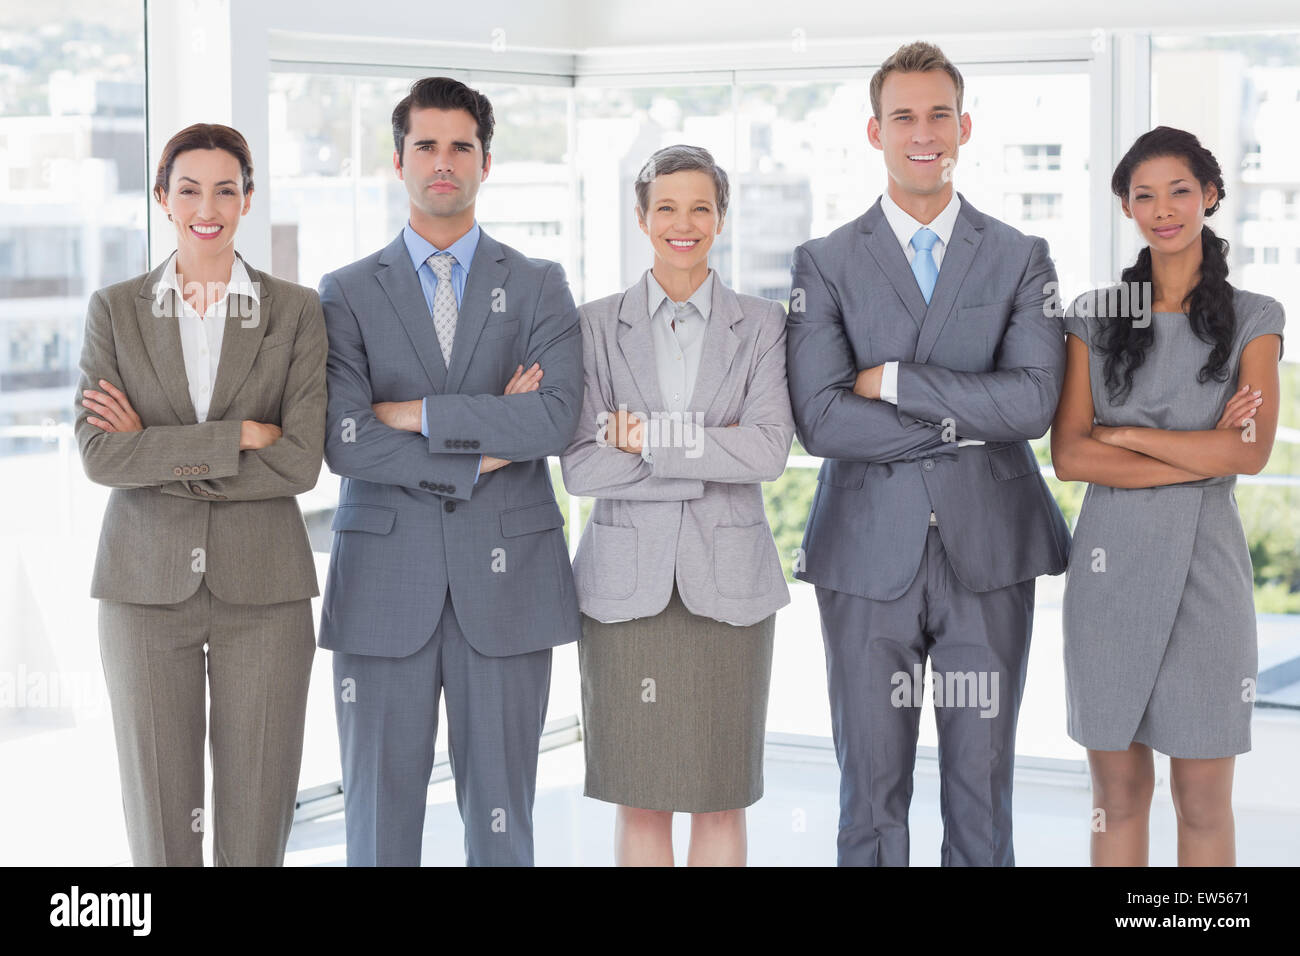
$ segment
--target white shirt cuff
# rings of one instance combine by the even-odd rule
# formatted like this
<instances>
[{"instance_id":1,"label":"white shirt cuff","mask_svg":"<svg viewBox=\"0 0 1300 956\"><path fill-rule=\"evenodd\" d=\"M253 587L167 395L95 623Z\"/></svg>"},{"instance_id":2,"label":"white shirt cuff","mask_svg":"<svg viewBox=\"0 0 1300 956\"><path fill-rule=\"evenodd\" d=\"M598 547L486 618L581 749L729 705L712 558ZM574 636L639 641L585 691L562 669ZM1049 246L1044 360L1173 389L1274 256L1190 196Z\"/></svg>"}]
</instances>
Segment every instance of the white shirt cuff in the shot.
<instances>
[{"instance_id":1,"label":"white shirt cuff","mask_svg":"<svg viewBox=\"0 0 1300 956\"><path fill-rule=\"evenodd\" d=\"M891 404L897 405L897 386L898 364L897 360L884 363L880 388L880 399Z\"/></svg>"}]
</instances>

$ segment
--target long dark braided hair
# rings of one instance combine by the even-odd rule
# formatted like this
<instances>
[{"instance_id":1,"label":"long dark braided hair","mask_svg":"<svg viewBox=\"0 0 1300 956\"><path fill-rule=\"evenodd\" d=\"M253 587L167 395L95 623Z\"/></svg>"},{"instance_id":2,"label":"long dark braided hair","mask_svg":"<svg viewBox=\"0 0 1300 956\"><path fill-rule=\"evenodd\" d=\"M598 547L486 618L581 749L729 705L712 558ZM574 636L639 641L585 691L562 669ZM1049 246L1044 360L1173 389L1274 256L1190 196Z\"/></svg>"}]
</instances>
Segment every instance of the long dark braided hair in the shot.
<instances>
[{"instance_id":1,"label":"long dark braided hair","mask_svg":"<svg viewBox=\"0 0 1300 956\"><path fill-rule=\"evenodd\" d=\"M1232 288L1227 281L1229 244L1204 224L1201 231L1202 261L1199 280L1187 299L1189 324L1196 337L1213 347L1205 363L1197 374L1197 382L1226 381L1230 372L1228 365L1236 324ZM1189 132L1161 125L1139 137L1121 160L1112 175L1111 188L1116 197L1127 200L1134 170L1144 161L1159 157L1178 157L1186 162L1203 191L1211 182L1217 190L1216 202L1205 211L1206 218L1216 212L1226 192L1220 166L1212 154ZM1105 357L1103 369L1106 386L1112 402L1122 403L1130 393L1134 377L1154 339L1154 323L1136 326L1132 297L1125 319L1104 323L1098 349ZM1152 260L1150 246L1144 246L1135 263L1122 271L1122 282L1130 288L1152 289Z\"/></svg>"}]
</instances>

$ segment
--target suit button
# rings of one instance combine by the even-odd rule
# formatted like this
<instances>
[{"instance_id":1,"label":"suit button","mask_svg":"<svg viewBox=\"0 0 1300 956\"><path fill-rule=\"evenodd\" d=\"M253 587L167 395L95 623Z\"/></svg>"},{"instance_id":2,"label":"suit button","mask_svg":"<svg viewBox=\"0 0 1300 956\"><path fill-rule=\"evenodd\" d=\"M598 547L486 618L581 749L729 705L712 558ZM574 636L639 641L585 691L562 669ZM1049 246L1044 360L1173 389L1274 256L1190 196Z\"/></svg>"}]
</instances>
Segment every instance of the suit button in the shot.
<instances>
[{"instance_id":1,"label":"suit button","mask_svg":"<svg viewBox=\"0 0 1300 956\"><path fill-rule=\"evenodd\" d=\"M480 442L477 440L473 440L471 443L471 447L475 449L479 448Z\"/></svg>"},{"instance_id":2,"label":"suit button","mask_svg":"<svg viewBox=\"0 0 1300 956\"><path fill-rule=\"evenodd\" d=\"M456 489L454 485L450 485L446 487L449 494L450 493L454 494Z\"/></svg>"},{"instance_id":3,"label":"suit button","mask_svg":"<svg viewBox=\"0 0 1300 956\"><path fill-rule=\"evenodd\" d=\"M444 501L444 508L447 513L454 512L456 505L454 501Z\"/></svg>"},{"instance_id":4,"label":"suit button","mask_svg":"<svg viewBox=\"0 0 1300 956\"><path fill-rule=\"evenodd\" d=\"M202 490L197 483L191 483L190 488L191 492L197 494L203 494Z\"/></svg>"},{"instance_id":5,"label":"suit button","mask_svg":"<svg viewBox=\"0 0 1300 956\"><path fill-rule=\"evenodd\" d=\"M178 477L183 475L182 467L176 466L173 470L173 474Z\"/></svg>"},{"instance_id":6,"label":"suit button","mask_svg":"<svg viewBox=\"0 0 1300 956\"><path fill-rule=\"evenodd\" d=\"M210 467L206 464L204 464L199 467L199 474L205 474L209 473Z\"/></svg>"},{"instance_id":7,"label":"suit button","mask_svg":"<svg viewBox=\"0 0 1300 956\"><path fill-rule=\"evenodd\" d=\"M925 471L932 471L935 466L934 460L930 458L927 458L922 460L922 466Z\"/></svg>"},{"instance_id":8,"label":"suit button","mask_svg":"<svg viewBox=\"0 0 1300 956\"><path fill-rule=\"evenodd\" d=\"M419 481L419 487L423 489L428 489L428 482L424 480Z\"/></svg>"},{"instance_id":9,"label":"suit button","mask_svg":"<svg viewBox=\"0 0 1300 956\"><path fill-rule=\"evenodd\" d=\"M439 483L434 486L434 490L441 493L445 491L445 485L440 483Z\"/></svg>"},{"instance_id":10,"label":"suit button","mask_svg":"<svg viewBox=\"0 0 1300 956\"><path fill-rule=\"evenodd\" d=\"M444 443L444 447L449 448L453 447L452 446L452 442L450 439L446 439Z\"/></svg>"}]
</instances>

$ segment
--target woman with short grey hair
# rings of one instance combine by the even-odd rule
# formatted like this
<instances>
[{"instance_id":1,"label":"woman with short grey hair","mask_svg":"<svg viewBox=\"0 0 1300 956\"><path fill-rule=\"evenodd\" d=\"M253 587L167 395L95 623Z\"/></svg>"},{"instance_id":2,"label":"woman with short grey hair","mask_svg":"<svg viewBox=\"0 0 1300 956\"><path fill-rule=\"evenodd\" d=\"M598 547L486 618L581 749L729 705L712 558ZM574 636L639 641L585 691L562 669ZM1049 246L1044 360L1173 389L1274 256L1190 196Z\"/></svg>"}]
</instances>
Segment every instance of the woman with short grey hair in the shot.
<instances>
[{"instance_id":1,"label":"woman with short grey hair","mask_svg":"<svg viewBox=\"0 0 1300 956\"><path fill-rule=\"evenodd\" d=\"M788 589L764 511L761 484L782 475L794 432L785 374L785 311L780 303L733 292L708 265L709 249L723 227L729 196L728 179L706 149L678 144L656 151L637 178L635 215L653 250L653 265L628 290L581 306L586 394L576 435L560 460L569 492L596 498L573 564L584 628L579 647L586 761L586 795L617 804L616 859L620 865L673 865L672 813L692 813L689 865L744 865L746 852L744 808L761 798L764 733L776 610L790 602Z\"/></svg>"}]
</instances>

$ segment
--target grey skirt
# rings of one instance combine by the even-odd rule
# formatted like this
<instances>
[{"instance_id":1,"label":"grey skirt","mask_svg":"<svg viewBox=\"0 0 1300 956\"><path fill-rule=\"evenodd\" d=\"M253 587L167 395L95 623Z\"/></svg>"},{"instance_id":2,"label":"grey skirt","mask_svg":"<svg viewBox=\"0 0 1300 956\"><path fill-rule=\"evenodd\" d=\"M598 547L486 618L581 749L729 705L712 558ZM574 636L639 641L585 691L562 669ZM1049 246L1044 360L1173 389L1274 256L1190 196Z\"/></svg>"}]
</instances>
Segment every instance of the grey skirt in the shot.
<instances>
[{"instance_id":1,"label":"grey skirt","mask_svg":"<svg viewBox=\"0 0 1300 956\"><path fill-rule=\"evenodd\" d=\"M583 636L579 644L586 767L585 796L635 808L687 812L711 812L743 808L755 803L763 793L763 751L776 615L750 626L738 627L689 613L674 586L668 605L654 617L607 624L582 615Z\"/></svg>"}]
</instances>

